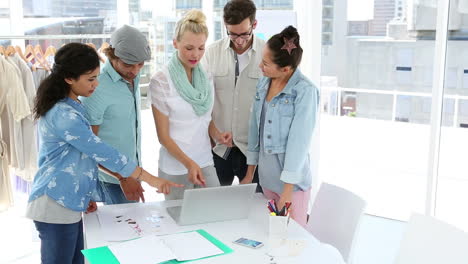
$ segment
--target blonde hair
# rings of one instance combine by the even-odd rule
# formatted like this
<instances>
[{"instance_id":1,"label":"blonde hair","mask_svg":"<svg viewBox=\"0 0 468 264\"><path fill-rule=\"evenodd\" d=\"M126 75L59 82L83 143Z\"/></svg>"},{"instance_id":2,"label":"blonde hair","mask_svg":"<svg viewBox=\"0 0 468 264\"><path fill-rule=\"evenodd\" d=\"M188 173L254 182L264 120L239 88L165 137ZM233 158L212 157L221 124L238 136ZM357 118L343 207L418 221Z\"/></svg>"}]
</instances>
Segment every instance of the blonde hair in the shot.
<instances>
[{"instance_id":1,"label":"blonde hair","mask_svg":"<svg viewBox=\"0 0 468 264\"><path fill-rule=\"evenodd\" d=\"M206 16L200 10L192 9L186 13L184 17L177 22L175 32L175 40L180 41L183 34L188 31L193 33L198 34L202 33L208 35L208 29L206 25Z\"/></svg>"}]
</instances>

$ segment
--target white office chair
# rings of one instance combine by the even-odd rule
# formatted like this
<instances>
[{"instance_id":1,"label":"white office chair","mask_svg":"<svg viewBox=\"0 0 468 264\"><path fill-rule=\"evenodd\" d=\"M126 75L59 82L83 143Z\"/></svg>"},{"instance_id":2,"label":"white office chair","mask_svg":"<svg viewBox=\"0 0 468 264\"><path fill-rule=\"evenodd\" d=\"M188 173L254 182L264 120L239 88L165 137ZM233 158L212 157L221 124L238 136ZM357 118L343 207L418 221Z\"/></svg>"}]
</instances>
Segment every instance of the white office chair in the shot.
<instances>
[{"instance_id":1,"label":"white office chair","mask_svg":"<svg viewBox=\"0 0 468 264\"><path fill-rule=\"evenodd\" d=\"M443 263L452 264L464 264L468 263L468 233L462 231L448 224L431 217L417 214L413 214L408 224L406 232L401 243L399 252L395 264L413 264L417 263L432 264L439 264Z\"/></svg>"},{"instance_id":2,"label":"white office chair","mask_svg":"<svg viewBox=\"0 0 468 264\"><path fill-rule=\"evenodd\" d=\"M323 243L329 244L335 247L341 254L346 263L349 263L351 256L351 251L366 204L363 199L351 192L342 188L326 183L322 183L311 210L308 223L307 228L315 237Z\"/></svg>"}]
</instances>

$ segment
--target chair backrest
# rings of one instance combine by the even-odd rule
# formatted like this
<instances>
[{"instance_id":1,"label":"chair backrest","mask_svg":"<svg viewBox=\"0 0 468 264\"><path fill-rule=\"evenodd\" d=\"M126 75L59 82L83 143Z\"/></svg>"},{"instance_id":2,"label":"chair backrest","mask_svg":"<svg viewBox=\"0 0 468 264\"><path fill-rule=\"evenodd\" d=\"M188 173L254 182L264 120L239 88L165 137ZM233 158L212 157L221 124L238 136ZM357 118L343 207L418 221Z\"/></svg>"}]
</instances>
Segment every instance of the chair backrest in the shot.
<instances>
[{"instance_id":1,"label":"chair backrest","mask_svg":"<svg viewBox=\"0 0 468 264\"><path fill-rule=\"evenodd\" d=\"M338 249L344 260L348 263L351 257L351 251L360 222L366 206L366 202L360 197L349 191L331 184L322 183L311 210L307 227L308 231L314 235L320 241L331 245Z\"/></svg>"},{"instance_id":2,"label":"chair backrest","mask_svg":"<svg viewBox=\"0 0 468 264\"><path fill-rule=\"evenodd\" d=\"M410 219L400 247L399 253L396 260L395 264L412 264L416 263L433 264L447 263L454 264L468 263L468 233L458 229L455 227L431 217L418 214L413 214Z\"/></svg>"}]
</instances>

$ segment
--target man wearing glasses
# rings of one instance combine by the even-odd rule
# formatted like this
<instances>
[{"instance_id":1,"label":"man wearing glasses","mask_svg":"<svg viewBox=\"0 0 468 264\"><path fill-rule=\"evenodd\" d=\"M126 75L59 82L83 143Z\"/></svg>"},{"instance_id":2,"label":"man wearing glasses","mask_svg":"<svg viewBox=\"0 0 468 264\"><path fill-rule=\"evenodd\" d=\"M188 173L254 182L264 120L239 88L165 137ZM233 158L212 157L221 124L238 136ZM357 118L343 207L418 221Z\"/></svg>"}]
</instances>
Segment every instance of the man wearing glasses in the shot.
<instances>
[{"instance_id":1,"label":"man wearing glasses","mask_svg":"<svg viewBox=\"0 0 468 264\"><path fill-rule=\"evenodd\" d=\"M255 18L256 12L255 4L250 0L230 0L224 7L223 17L227 32L227 36L209 46L202 61L203 65L213 75L215 90L215 102L212 116L215 127L209 128L219 131L231 132L230 136L224 140L229 142L231 147L222 144L223 142L215 142L213 158L218 176L221 185L231 185L236 175L241 183L258 182L258 175L256 171L252 180L245 178L247 169L246 158L248 138L248 126L251 106L255 95L257 82L261 74L259 67L262 57L262 50L265 42L254 35L257 22ZM260 187L257 191L261 191Z\"/></svg>"}]
</instances>

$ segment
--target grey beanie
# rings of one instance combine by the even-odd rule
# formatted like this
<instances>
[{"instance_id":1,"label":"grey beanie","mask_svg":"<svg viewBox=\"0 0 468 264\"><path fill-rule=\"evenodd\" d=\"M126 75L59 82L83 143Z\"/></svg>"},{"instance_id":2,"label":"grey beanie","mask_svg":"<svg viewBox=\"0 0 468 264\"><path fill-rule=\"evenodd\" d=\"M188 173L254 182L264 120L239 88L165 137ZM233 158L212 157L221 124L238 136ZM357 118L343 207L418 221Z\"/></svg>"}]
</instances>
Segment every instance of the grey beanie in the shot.
<instances>
[{"instance_id":1,"label":"grey beanie","mask_svg":"<svg viewBox=\"0 0 468 264\"><path fill-rule=\"evenodd\" d=\"M128 64L137 64L141 62L146 61L151 59L151 53L150 48L148 42L146 38L140 31L133 27L125 25L113 32L110 39L110 44L114 50L115 55L123 61Z\"/></svg>"}]
</instances>

